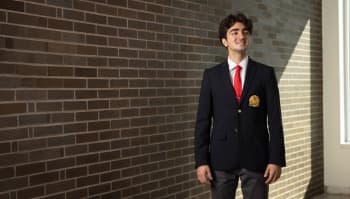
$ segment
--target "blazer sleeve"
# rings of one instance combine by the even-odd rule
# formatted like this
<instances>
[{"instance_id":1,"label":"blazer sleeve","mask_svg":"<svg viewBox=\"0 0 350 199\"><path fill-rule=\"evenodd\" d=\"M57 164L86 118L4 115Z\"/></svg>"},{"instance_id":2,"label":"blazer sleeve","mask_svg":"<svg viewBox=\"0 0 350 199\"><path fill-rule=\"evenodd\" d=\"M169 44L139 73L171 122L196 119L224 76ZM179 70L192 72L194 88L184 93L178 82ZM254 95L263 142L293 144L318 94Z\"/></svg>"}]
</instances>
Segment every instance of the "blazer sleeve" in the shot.
<instances>
[{"instance_id":1,"label":"blazer sleeve","mask_svg":"<svg viewBox=\"0 0 350 199\"><path fill-rule=\"evenodd\" d=\"M210 132L212 120L212 95L209 76L208 74L208 70L205 70L203 76L200 93L196 120L195 129L195 164L196 168L202 165L209 165L209 156L210 136Z\"/></svg>"},{"instance_id":2,"label":"blazer sleeve","mask_svg":"<svg viewBox=\"0 0 350 199\"><path fill-rule=\"evenodd\" d=\"M279 91L274 69L271 66L269 73L269 77L266 83L266 88L265 86L266 92L267 103L268 125L270 138L269 151L269 163L276 164L282 166L286 166L285 155L284 135L282 121L280 102L280 98Z\"/></svg>"}]
</instances>

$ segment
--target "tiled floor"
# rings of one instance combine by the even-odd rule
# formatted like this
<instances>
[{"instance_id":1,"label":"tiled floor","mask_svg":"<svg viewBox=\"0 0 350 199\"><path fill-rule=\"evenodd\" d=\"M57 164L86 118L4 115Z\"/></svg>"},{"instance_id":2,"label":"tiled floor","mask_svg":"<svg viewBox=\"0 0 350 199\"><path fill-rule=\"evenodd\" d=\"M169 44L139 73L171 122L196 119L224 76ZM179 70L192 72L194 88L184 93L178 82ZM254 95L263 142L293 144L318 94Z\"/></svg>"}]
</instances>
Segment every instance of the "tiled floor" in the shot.
<instances>
[{"instance_id":1,"label":"tiled floor","mask_svg":"<svg viewBox=\"0 0 350 199\"><path fill-rule=\"evenodd\" d=\"M326 194L324 195L318 196L312 199L350 199L350 195L336 195Z\"/></svg>"}]
</instances>

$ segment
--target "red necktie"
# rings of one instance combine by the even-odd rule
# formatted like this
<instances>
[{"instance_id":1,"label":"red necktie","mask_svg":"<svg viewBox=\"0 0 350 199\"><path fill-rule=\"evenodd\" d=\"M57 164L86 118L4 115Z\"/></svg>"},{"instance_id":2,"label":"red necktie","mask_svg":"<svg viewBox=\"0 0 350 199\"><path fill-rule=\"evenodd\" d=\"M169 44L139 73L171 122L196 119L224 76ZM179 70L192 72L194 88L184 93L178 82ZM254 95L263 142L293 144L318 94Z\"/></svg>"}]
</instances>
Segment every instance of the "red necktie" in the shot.
<instances>
[{"instance_id":1,"label":"red necktie","mask_svg":"<svg viewBox=\"0 0 350 199\"><path fill-rule=\"evenodd\" d=\"M240 103L240 99L242 94L242 87L241 78L240 74L241 66L237 65L235 68L236 72L235 70L234 83L234 88L238 103Z\"/></svg>"}]
</instances>

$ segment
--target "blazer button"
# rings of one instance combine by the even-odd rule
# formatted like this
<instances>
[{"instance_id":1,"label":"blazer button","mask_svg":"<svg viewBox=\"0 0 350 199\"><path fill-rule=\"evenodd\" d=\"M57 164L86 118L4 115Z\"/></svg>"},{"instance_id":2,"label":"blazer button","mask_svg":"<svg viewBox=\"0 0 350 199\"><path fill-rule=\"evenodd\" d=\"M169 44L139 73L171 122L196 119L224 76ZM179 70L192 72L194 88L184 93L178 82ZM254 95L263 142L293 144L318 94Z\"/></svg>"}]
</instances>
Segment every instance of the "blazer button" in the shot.
<instances>
[{"instance_id":1,"label":"blazer button","mask_svg":"<svg viewBox=\"0 0 350 199\"><path fill-rule=\"evenodd\" d=\"M236 127L234 130L235 133L238 133L238 129Z\"/></svg>"}]
</instances>

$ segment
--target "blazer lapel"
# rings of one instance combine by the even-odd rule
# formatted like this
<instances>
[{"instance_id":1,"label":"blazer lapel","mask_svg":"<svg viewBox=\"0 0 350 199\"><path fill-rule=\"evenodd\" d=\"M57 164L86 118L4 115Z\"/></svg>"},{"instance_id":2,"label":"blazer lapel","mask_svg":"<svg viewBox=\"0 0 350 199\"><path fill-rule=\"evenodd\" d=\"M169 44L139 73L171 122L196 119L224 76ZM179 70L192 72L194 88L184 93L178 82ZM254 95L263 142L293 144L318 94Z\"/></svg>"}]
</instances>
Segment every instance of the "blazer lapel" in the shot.
<instances>
[{"instance_id":1,"label":"blazer lapel","mask_svg":"<svg viewBox=\"0 0 350 199\"><path fill-rule=\"evenodd\" d=\"M256 75L256 66L254 61L249 58L247 68L245 80L243 90L242 92L241 103L244 101L247 95L249 88L249 87L254 79L255 73Z\"/></svg>"},{"instance_id":2,"label":"blazer lapel","mask_svg":"<svg viewBox=\"0 0 350 199\"><path fill-rule=\"evenodd\" d=\"M233 103L235 107L238 107L238 102L237 102L235 93L233 88L233 84L231 79L231 75L229 69L229 67L227 61L226 61L222 64L221 71L222 75L225 87L226 88L223 88L225 93L228 93L229 96L228 96Z\"/></svg>"}]
</instances>

